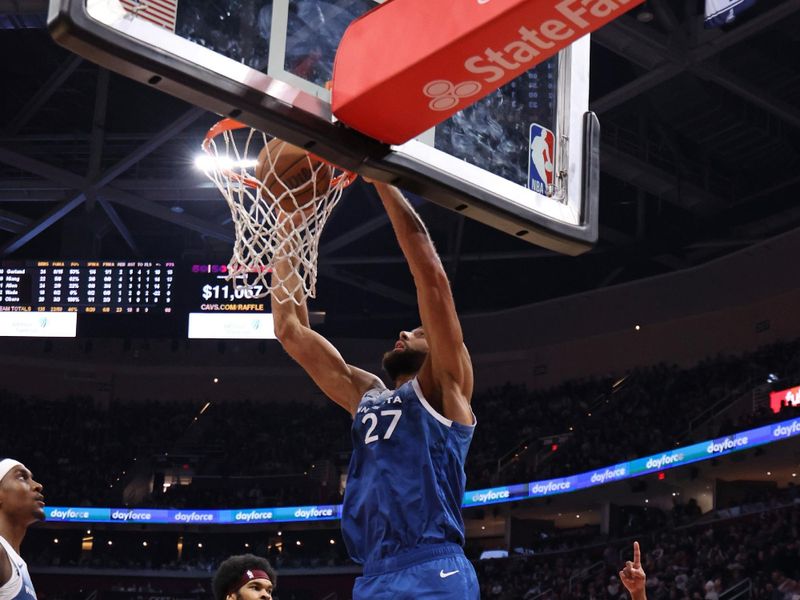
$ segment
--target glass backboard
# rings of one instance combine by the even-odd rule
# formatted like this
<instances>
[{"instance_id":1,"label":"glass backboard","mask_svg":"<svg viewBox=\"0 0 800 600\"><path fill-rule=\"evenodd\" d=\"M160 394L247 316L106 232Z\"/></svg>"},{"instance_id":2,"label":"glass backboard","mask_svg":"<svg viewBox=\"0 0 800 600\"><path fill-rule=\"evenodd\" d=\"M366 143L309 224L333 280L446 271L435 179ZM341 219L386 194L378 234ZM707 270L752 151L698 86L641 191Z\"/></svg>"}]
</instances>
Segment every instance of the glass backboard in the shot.
<instances>
[{"instance_id":1,"label":"glass backboard","mask_svg":"<svg viewBox=\"0 0 800 600\"><path fill-rule=\"evenodd\" d=\"M567 254L580 254L597 239L597 212L599 127L593 113L588 113L589 57L588 36L414 140L399 146L388 146L346 127L331 115L329 89L336 49L348 24L381 2L374 0L51 0L48 22L53 37L64 46L98 64L224 116L231 117L303 147L343 167L397 185L444 206L530 242ZM401 113L386 118L402 119Z\"/></svg>"}]
</instances>

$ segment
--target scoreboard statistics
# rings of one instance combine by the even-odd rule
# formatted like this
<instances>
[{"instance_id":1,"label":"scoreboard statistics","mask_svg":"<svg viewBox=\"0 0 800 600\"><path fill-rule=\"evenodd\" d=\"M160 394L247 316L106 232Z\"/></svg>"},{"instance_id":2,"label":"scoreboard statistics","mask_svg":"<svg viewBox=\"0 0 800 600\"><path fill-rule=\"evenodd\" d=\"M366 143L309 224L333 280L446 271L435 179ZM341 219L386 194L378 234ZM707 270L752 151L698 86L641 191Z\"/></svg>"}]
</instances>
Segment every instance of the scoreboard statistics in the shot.
<instances>
[{"instance_id":1,"label":"scoreboard statistics","mask_svg":"<svg viewBox=\"0 0 800 600\"><path fill-rule=\"evenodd\" d=\"M274 335L268 299L257 299L255 292L236 288L227 279L226 265L190 264L173 261L89 260L0 260L0 336L31 337L115 337L132 335L154 337L225 339L273 339Z\"/></svg>"},{"instance_id":2,"label":"scoreboard statistics","mask_svg":"<svg viewBox=\"0 0 800 600\"><path fill-rule=\"evenodd\" d=\"M0 311L13 312L33 312L133 313L156 311L168 313L172 310L172 292L176 267L173 262L91 261L3 261L0 265Z\"/></svg>"}]
</instances>

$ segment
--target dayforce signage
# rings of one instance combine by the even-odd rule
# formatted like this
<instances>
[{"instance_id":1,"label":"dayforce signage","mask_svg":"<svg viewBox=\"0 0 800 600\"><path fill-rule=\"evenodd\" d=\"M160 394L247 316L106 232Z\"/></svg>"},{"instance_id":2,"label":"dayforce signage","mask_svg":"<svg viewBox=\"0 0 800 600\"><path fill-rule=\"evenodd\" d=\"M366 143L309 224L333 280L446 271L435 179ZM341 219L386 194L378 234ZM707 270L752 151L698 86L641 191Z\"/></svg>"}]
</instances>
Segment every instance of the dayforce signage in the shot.
<instances>
[{"instance_id":1,"label":"dayforce signage","mask_svg":"<svg viewBox=\"0 0 800 600\"><path fill-rule=\"evenodd\" d=\"M745 434L744 436L728 437L717 441L713 441L708 444L706 451L709 454L721 454L736 449L740 449L748 445L749 441L748 437Z\"/></svg>"},{"instance_id":2,"label":"dayforce signage","mask_svg":"<svg viewBox=\"0 0 800 600\"><path fill-rule=\"evenodd\" d=\"M82 522L104 522L146 524L168 524L173 523L199 525L242 525L259 523L305 521L338 520L341 516L341 505L313 506L244 509L234 510L168 510L141 508L134 509L124 508L81 508L49 507L45 510L46 520L51 521Z\"/></svg>"},{"instance_id":3,"label":"dayforce signage","mask_svg":"<svg viewBox=\"0 0 800 600\"><path fill-rule=\"evenodd\" d=\"M515 485L470 491L466 491L462 504L465 507L509 502L520 499L527 498L529 494L528 489L528 484L517 484Z\"/></svg>"},{"instance_id":4,"label":"dayforce signage","mask_svg":"<svg viewBox=\"0 0 800 600\"><path fill-rule=\"evenodd\" d=\"M590 482L596 484L602 484L614 480L624 478L627 474L627 467L624 465L617 465L619 466L602 469L591 473L590 478Z\"/></svg>"},{"instance_id":5,"label":"dayforce signage","mask_svg":"<svg viewBox=\"0 0 800 600\"><path fill-rule=\"evenodd\" d=\"M572 476L472 491L466 491L461 506L469 507L509 502L570 492L697 462L800 435L800 419L792 419L662 453ZM342 505L330 505L222 510L180 510L62 507L48 507L45 512L48 521L78 522L165 523L180 523L202 525L239 525L256 523L337 520L341 518Z\"/></svg>"},{"instance_id":6,"label":"dayforce signage","mask_svg":"<svg viewBox=\"0 0 800 600\"><path fill-rule=\"evenodd\" d=\"M392 0L351 23L341 40L335 60L332 91L332 108L335 116L352 128L388 143L402 144L462 110L571 44L639 4L644 0L460 0L457 19L452 18L453 3L424 0ZM386 114L403 115L402 119L386 119Z\"/></svg>"}]
</instances>

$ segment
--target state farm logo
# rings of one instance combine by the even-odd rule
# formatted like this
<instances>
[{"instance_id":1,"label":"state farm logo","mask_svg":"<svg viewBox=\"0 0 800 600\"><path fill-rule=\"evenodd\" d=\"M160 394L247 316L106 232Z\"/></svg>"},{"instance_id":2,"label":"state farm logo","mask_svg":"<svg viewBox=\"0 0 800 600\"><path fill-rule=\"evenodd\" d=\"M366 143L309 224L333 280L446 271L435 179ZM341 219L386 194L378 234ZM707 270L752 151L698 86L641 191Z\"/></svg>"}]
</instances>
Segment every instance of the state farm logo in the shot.
<instances>
[{"instance_id":1,"label":"state farm logo","mask_svg":"<svg viewBox=\"0 0 800 600\"><path fill-rule=\"evenodd\" d=\"M541 22L529 22L507 27L508 37L505 42L482 48L475 54L464 58L463 67L470 76L475 76L488 85L526 71L542 59L554 54L618 15L628 10L627 4L637 4L640 0L555 0L553 7L555 13L546 15ZM475 95L482 89L483 84L477 81L468 81L458 84L445 80L435 80L423 86L424 94L432 99L428 107L434 111L446 111L456 108L462 99ZM479 5L487 4L492 0L476 0ZM459 58L451 57L460 62Z\"/></svg>"},{"instance_id":2,"label":"state farm logo","mask_svg":"<svg viewBox=\"0 0 800 600\"><path fill-rule=\"evenodd\" d=\"M428 83L424 86L423 91L424 95L430 98L429 108L434 111L447 111L453 109L459 104L461 100L475 95L482 89L482 85L475 81L467 81L456 84L446 80L436 80Z\"/></svg>"}]
</instances>

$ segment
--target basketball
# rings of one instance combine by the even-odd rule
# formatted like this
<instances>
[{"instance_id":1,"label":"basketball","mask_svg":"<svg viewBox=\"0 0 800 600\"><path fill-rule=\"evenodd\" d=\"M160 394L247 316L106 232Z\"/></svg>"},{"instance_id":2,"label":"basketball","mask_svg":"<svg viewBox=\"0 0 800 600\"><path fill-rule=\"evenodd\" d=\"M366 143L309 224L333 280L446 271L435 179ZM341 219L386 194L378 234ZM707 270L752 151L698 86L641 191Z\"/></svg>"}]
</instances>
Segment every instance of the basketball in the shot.
<instances>
[{"instance_id":1,"label":"basketball","mask_svg":"<svg viewBox=\"0 0 800 600\"><path fill-rule=\"evenodd\" d=\"M270 202L277 201L281 210L287 213L291 213L299 209L308 214L314 210L314 200L327 192L331 182L331 168L326 163L302 149L277 138L273 138L259 153L255 173L257 179L262 182L265 189L262 193L265 199Z\"/></svg>"}]
</instances>

